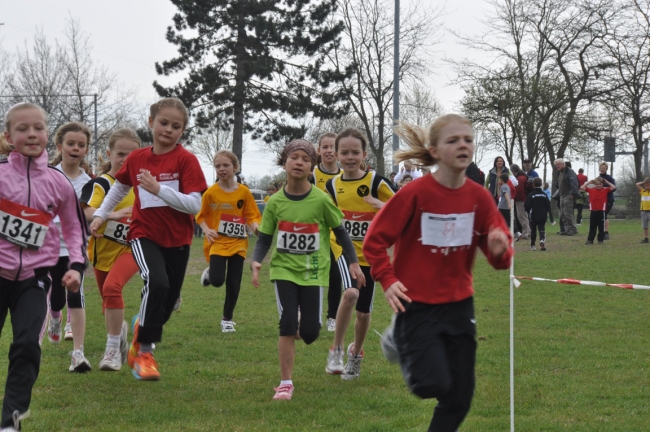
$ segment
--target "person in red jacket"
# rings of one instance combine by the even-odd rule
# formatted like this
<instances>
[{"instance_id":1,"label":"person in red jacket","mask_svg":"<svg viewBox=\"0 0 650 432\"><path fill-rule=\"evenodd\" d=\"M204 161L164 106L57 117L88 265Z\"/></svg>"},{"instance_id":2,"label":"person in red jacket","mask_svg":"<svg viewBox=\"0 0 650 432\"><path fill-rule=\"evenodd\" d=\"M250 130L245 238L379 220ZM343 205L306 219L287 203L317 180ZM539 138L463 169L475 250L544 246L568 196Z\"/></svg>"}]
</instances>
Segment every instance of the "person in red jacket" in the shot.
<instances>
[{"instance_id":1,"label":"person in red jacket","mask_svg":"<svg viewBox=\"0 0 650 432\"><path fill-rule=\"evenodd\" d=\"M438 398L428 431L456 431L469 411L475 385L476 334L473 299L473 279L471 270L477 248L481 249L492 266L498 269L508 269L513 255L512 237L489 192L465 177L465 170L472 160L474 148L472 123L462 116L450 114L437 119L426 132L417 127L403 124L398 132L411 149L397 155L400 160L412 159L424 166L438 165L438 170L414 182L390 199L375 217L365 238L363 252L371 266L371 274L383 287L386 299L396 315L393 321L394 328L386 333L387 338L393 340L404 377L411 391L420 398ZM394 245L394 259L392 263L387 250Z\"/></svg>"}]
</instances>

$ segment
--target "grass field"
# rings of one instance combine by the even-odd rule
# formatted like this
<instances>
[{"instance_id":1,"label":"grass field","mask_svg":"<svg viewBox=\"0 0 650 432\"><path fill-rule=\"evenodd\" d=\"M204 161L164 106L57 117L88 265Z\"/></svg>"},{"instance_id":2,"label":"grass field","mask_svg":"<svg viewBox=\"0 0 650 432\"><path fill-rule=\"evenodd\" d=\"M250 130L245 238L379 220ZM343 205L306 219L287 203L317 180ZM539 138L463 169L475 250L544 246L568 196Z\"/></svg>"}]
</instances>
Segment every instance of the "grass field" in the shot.
<instances>
[{"instance_id":1,"label":"grass field","mask_svg":"<svg viewBox=\"0 0 650 432\"><path fill-rule=\"evenodd\" d=\"M235 313L236 333L224 334L219 330L224 290L200 285L199 276L206 265L199 243L195 241L183 291L183 307L173 315L155 352L163 378L158 382L136 382L127 366L119 372L102 372L98 370L106 339L99 295L91 275L86 279L87 331L85 352L94 369L85 375L68 373L72 342L52 345L44 341L41 372L33 393L30 418L24 422L24 431L129 431L133 430L256 431L419 431L427 428L435 401L421 401L408 393L397 366L390 364L382 357L377 337L372 330L366 345L360 380L344 381L323 371L333 334L323 330L319 339L310 346L298 343L294 378L295 391L293 401L272 401L273 389L280 382L277 357L278 317L273 289L268 281L268 266L262 267L263 286L257 290L250 285L250 269L245 270L240 299ZM650 292L524 281L515 294L515 334L516 430L525 431L650 431L649 339L648 334ZM584 246L588 227L583 224L577 237L556 236L557 226L548 226L547 252L532 252L523 241L516 244L515 275L552 278L571 278L618 283L648 284L647 261L650 245L638 243L642 236L639 220L610 222L611 239L602 246ZM477 365L477 387L472 409L461 430L468 431L509 431L509 273L493 271L480 254L475 267L476 308L479 342ZM380 331L388 324L391 315L382 293L378 290L371 327ZM125 290L128 319L138 311L140 279L134 279ZM1 342L0 370L6 371L11 331L8 321Z\"/></svg>"}]
</instances>

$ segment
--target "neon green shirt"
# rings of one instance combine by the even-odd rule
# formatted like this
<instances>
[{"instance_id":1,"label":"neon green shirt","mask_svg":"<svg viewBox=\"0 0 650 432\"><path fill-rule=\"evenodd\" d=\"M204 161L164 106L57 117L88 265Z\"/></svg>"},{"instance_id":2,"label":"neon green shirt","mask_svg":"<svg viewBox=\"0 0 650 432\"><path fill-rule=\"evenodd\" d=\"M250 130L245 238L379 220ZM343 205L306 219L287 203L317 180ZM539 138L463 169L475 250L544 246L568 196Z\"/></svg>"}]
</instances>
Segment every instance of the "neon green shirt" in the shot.
<instances>
[{"instance_id":1,"label":"neon green shirt","mask_svg":"<svg viewBox=\"0 0 650 432\"><path fill-rule=\"evenodd\" d=\"M271 196L265 209L259 231L265 234L274 236L273 244L275 245L271 259L270 280L287 280L302 286L326 286L329 282L330 254L329 229L339 227L344 214L333 204L330 196L313 186L308 195L303 199L296 201L287 198L283 190Z\"/></svg>"}]
</instances>

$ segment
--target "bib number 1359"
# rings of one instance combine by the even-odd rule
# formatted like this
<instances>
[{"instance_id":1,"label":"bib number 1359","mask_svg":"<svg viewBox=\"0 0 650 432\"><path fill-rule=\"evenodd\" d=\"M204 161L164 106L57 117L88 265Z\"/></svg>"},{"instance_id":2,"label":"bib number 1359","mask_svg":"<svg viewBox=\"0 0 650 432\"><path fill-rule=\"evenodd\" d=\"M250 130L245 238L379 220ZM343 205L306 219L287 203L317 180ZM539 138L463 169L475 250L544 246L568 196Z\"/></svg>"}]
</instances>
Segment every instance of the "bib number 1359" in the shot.
<instances>
[{"instance_id":1,"label":"bib number 1359","mask_svg":"<svg viewBox=\"0 0 650 432\"><path fill-rule=\"evenodd\" d=\"M296 223L281 221L278 228L277 244L276 245L278 252L296 254L310 254L320 250L320 239L318 224Z\"/></svg>"}]
</instances>

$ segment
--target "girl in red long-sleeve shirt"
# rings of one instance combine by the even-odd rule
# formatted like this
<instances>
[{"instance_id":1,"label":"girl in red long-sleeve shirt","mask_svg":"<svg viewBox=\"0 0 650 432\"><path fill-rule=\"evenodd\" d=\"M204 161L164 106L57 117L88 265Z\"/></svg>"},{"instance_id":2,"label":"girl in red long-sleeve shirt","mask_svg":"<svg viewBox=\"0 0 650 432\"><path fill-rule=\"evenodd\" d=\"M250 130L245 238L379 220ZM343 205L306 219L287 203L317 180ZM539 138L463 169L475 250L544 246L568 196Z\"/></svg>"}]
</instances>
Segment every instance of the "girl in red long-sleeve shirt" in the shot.
<instances>
[{"instance_id":1,"label":"girl in red long-sleeve shirt","mask_svg":"<svg viewBox=\"0 0 650 432\"><path fill-rule=\"evenodd\" d=\"M465 170L472 160L474 149L472 123L460 116L451 114L439 118L426 131L404 124L399 132L410 148L398 156L399 160L417 160L421 166L438 166L437 171L409 183L385 205L375 218L366 236L363 252L372 269L371 274L384 288L386 299L396 314L393 330L386 335L394 340L402 370L411 391L420 398L437 398L438 402L428 431L456 431L469 411L475 384L476 329L474 316L472 267L477 247L481 248L491 265L498 269L508 269L512 256L511 236L489 193L473 181L466 181ZM392 265L386 249L394 245L394 259Z\"/></svg>"}]
</instances>

